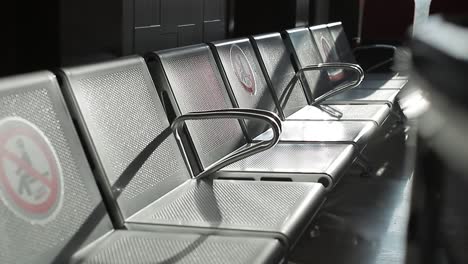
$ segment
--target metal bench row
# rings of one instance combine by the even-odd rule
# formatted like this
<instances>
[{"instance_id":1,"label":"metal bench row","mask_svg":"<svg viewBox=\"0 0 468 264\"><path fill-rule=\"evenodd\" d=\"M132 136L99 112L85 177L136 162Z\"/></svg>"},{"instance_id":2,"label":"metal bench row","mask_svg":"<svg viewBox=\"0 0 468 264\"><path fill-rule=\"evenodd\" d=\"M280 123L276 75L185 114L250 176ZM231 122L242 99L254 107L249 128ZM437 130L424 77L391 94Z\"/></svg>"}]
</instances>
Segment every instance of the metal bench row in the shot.
<instances>
[{"instance_id":1,"label":"metal bench row","mask_svg":"<svg viewBox=\"0 0 468 264\"><path fill-rule=\"evenodd\" d=\"M286 41L277 33L154 52L144 58L135 56L89 65L61 69L53 73L45 71L0 79L0 257L3 263L277 263L287 260L288 254L319 210L326 197L353 162L366 163L365 149L376 132L383 129L396 103L394 97L380 100L346 98L338 100L328 99L357 90L382 91L379 87L355 88L365 79L359 65L313 60L301 69L296 59L305 57L292 44L295 30L286 31ZM355 71L348 80L338 81L337 75L347 76L347 70ZM308 28L304 37L313 37Z\"/></svg>"}]
</instances>

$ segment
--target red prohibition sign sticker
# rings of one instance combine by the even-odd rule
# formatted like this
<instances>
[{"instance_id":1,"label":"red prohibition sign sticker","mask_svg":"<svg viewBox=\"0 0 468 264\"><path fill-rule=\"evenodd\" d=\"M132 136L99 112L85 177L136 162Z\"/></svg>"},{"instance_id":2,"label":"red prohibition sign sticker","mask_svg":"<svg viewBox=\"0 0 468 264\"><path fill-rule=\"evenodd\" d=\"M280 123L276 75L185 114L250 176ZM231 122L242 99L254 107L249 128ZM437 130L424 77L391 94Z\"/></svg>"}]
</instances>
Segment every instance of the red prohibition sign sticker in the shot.
<instances>
[{"instance_id":1,"label":"red prohibition sign sticker","mask_svg":"<svg viewBox=\"0 0 468 264\"><path fill-rule=\"evenodd\" d=\"M256 84L254 75L250 64L243 50L237 45L232 45L230 51L230 56L231 64L238 80L244 89L251 95L256 95Z\"/></svg>"},{"instance_id":2,"label":"red prohibition sign sticker","mask_svg":"<svg viewBox=\"0 0 468 264\"><path fill-rule=\"evenodd\" d=\"M326 39L326 38L322 36L321 41L322 49L324 57L324 60L327 62L331 60L332 61L338 61L338 60L330 45ZM339 69L334 69L336 70L328 70L328 76L331 81L339 81L343 79L344 78L344 74L343 70Z\"/></svg>"},{"instance_id":3,"label":"red prohibition sign sticker","mask_svg":"<svg viewBox=\"0 0 468 264\"><path fill-rule=\"evenodd\" d=\"M10 117L0 121L0 197L9 208L19 217L33 224L42 224L52 220L60 209L62 204L63 192L62 170L54 149L52 145L42 131L32 123L24 119L15 117Z\"/></svg>"}]
</instances>

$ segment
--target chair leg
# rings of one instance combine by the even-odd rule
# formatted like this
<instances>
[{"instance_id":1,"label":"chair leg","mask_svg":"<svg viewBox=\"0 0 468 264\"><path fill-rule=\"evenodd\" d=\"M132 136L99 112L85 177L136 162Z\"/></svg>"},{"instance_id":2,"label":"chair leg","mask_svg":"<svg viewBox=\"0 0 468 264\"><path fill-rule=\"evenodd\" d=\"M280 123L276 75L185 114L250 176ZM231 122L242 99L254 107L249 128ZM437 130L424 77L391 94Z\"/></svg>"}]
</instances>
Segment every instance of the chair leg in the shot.
<instances>
[{"instance_id":1,"label":"chair leg","mask_svg":"<svg viewBox=\"0 0 468 264\"><path fill-rule=\"evenodd\" d=\"M361 153L358 156L356 159L356 163L362 170L361 174L359 175L362 177L372 177L376 176L375 169L371 164L367 157Z\"/></svg>"}]
</instances>

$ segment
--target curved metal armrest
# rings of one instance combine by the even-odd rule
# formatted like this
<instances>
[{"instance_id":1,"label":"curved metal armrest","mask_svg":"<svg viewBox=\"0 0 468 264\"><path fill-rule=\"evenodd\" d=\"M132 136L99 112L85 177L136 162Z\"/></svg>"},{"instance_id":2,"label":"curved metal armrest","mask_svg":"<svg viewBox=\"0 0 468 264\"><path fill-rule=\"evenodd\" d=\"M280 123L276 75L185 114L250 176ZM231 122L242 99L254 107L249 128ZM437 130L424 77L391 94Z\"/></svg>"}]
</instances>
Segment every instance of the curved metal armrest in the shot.
<instances>
[{"instance_id":1,"label":"curved metal armrest","mask_svg":"<svg viewBox=\"0 0 468 264\"><path fill-rule=\"evenodd\" d=\"M339 69L355 71L358 74L359 78L364 77L364 71L360 65L351 63L339 62L333 62L331 63L323 63L312 65L307 66L302 68L298 70L296 74L297 78L299 78L299 75L303 73L304 72L316 70L338 69Z\"/></svg>"},{"instance_id":2,"label":"curved metal armrest","mask_svg":"<svg viewBox=\"0 0 468 264\"><path fill-rule=\"evenodd\" d=\"M343 69L350 70L356 72L358 77L354 81L344 83L322 95L314 100L311 105L320 105L324 101L329 98L345 91L353 88L359 86L362 82L364 78L364 71L359 65L350 63L334 62L336 63L326 63L315 65L308 66L303 68L297 72L300 73L313 70L322 69Z\"/></svg>"},{"instance_id":3,"label":"curved metal armrest","mask_svg":"<svg viewBox=\"0 0 468 264\"><path fill-rule=\"evenodd\" d=\"M177 141L181 141L179 132L185 122L191 120L222 119L251 119L261 121L267 123L271 128L273 132L273 136L271 140L254 143L247 147L238 149L234 151L205 168L199 175L195 176L196 179L200 179L206 177L228 165L255 154L269 149L278 143L282 129L281 120L276 114L268 111L256 109L240 109L238 108L234 109L225 109L209 111L195 112L190 113L177 117L171 125Z\"/></svg>"},{"instance_id":4,"label":"curved metal armrest","mask_svg":"<svg viewBox=\"0 0 468 264\"><path fill-rule=\"evenodd\" d=\"M323 63L312 65L307 66L299 69L289 82L286 87L282 95L280 96L279 101L281 106L284 106L289 98L289 94L290 95L298 80L303 82L302 78L304 72L311 71L329 69L344 69L354 71L357 73L358 77L357 79L351 82L343 84L321 96L314 101L311 105L317 105L332 96L342 92L360 85L364 78L364 71L359 65L350 63L338 62L333 63Z\"/></svg>"}]
</instances>

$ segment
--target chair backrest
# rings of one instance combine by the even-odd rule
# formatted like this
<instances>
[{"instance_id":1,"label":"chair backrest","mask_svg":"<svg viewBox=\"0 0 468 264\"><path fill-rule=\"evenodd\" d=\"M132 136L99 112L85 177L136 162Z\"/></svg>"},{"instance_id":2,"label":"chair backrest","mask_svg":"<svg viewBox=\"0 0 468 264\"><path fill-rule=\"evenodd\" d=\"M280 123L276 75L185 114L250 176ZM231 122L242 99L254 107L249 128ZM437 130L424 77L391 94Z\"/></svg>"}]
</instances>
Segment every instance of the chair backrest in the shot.
<instances>
[{"instance_id":1,"label":"chair backrest","mask_svg":"<svg viewBox=\"0 0 468 264\"><path fill-rule=\"evenodd\" d=\"M49 263L54 260L64 264L73 252L111 230L112 226L98 190L97 186L85 157L71 119L63 100L55 76L49 72L40 72L0 79L0 251L0 263Z\"/></svg>"},{"instance_id":2,"label":"chair backrest","mask_svg":"<svg viewBox=\"0 0 468 264\"><path fill-rule=\"evenodd\" d=\"M326 24L325 25L321 25L309 27L309 29L311 32L323 62L339 62L340 60L337 52L335 47L333 38Z\"/></svg>"},{"instance_id":3,"label":"chair backrest","mask_svg":"<svg viewBox=\"0 0 468 264\"><path fill-rule=\"evenodd\" d=\"M285 116L288 116L299 110L308 104L302 85L298 82L295 87L286 92L286 89L288 84L295 74L295 72L291 58L291 54L288 50L280 34L281 33L271 33L269 34L256 35L252 37L254 47L258 53L260 63L264 65L265 72L265 76L271 85Z\"/></svg>"},{"instance_id":4,"label":"chair backrest","mask_svg":"<svg viewBox=\"0 0 468 264\"><path fill-rule=\"evenodd\" d=\"M70 109L77 122L95 166L96 173L103 185L104 194L112 203L113 209L121 213L121 222L190 178L190 174L182 153L173 135L169 133L167 138L158 139L160 144L149 157L136 174L131 177L123 172L131 163L150 144L156 144L155 140L169 131L169 124L145 62L141 57L134 56L97 64L63 69L63 74L65 93L71 105Z\"/></svg>"},{"instance_id":5,"label":"chair backrest","mask_svg":"<svg viewBox=\"0 0 468 264\"><path fill-rule=\"evenodd\" d=\"M157 85L165 91L172 102L171 106L177 115L184 114L191 112L234 108L214 58L207 44L199 44L186 47L155 52L159 60L158 64L160 68L154 70L164 73L164 78L155 78ZM241 123L236 120L220 119L216 120L190 121L187 124L187 129L202 166L206 167L245 144L246 141Z\"/></svg>"},{"instance_id":6,"label":"chair backrest","mask_svg":"<svg viewBox=\"0 0 468 264\"><path fill-rule=\"evenodd\" d=\"M218 58L220 71L226 78L226 85L233 96L234 102L238 107L245 108L251 108L268 110L282 115L278 110L276 104L276 98L274 98L272 93L263 74L262 70L249 39L245 38L242 39L212 42L214 55ZM255 137L265 131L266 127L264 123L246 121L247 131L251 137Z\"/></svg>"},{"instance_id":7,"label":"chair backrest","mask_svg":"<svg viewBox=\"0 0 468 264\"><path fill-rule=\"evenodd\" d=\"M334 41L337 52L339 57L342 62L355 63L357 63L353 54L343 27L341 22L334 22L336 23L331 23L327 25L331 35Z\"/></svg>"},{"instance_id":8,"label":"chair backrest","mask_svg":"<svg viewBox=\"0 0 468 264\"><path fill-rule=\"evenodd\" d=\"M303 68L312 65L318 64L323 62L323 61L311 33L308 28L294 28L286 31L287 40L290 48L293 52L293 57L299 68ZM309 71L304 74L306 81L303 85L305 86L305 90L312 99L317 98L331 89L330 84L326 75L327 71Z\"/></svg>"},{"instance_id":9,"label":"chair backrest","mask_svg":"<svg viewBox=\"0 0 468 264\"><path fill-rule=\"evenodd\" d=\"M326 24L325 25L321 25L309 27L316 44L318 50L321 56L323 62L329 63L334 62L340 62L340 59L336 50L335 42ZM327 71L328 75L330 81L337 83L344 81L347 77L342 69L331 69Z\"/></svg>"}]
</instances>

